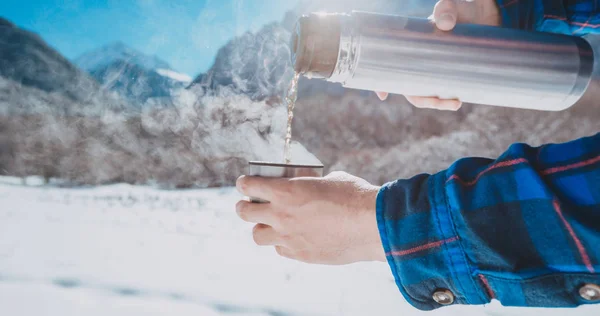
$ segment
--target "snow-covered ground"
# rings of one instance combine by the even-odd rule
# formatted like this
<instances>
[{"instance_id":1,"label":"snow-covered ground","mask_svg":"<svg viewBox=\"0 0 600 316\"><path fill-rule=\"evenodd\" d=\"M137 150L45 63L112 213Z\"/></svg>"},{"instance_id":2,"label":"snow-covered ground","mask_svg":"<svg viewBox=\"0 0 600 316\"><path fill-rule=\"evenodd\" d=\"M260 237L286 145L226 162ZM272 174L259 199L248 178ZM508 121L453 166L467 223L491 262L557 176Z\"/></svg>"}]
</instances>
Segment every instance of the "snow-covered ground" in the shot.
<instances>
[{"instance_id":1,"label":"snow-covered ground","mask_svg":"<svg viewBox=\"0 0 600 316\"><path fill-rule=\"evenodd\" d=\"M393 281L387 264L367 263L335 267L302 264L278 257L272 249L254 246L251 236L251 225L237 219L233 206L240 197L233 188L177 191L162 191L147 187L116 185L92 188L65 189L40 185L35 179L29 179L28 186L23 186L18 178L0 177L0 315L18 316L23 315L195 315L273 315L423 315L404 302ZM504 308L495 302L489 305L475 307L455 306L439 310L426 315L583 315L596 315L600 313L600 306L589 306L576 309L532 309Z\"/></svg>"}]
</instances>

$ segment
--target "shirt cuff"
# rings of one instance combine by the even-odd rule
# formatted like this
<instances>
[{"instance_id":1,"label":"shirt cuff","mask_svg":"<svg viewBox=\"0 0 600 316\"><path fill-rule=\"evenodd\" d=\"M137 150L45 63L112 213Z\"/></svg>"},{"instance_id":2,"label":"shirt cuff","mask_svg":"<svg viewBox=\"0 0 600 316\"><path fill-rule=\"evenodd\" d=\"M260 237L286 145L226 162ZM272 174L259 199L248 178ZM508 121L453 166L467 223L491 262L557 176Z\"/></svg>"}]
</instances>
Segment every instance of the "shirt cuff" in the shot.
<instances>
[{"instance_id":1,"label":"shirt cuff","mask_svg":"<svg viewBox=\"0 0 600 316\"><path fill-rule=\"evenodd\" d=\"M386 184L379 191L376 204L378 228L388 262L400 292L409 303L420 310L432 310L446 305L457 304L483 304L490 301L482 285L473 278L461 242L461 238L456 232L450 212L447 206L444 188L446 178L445 171L432 176L423 175L407 180L400 180ZM451 293L452 302L440 300L439 293Z\"/></svg>"},{"instance_id":2,"label":"shirt cuff","mask_svg":"<svg viewBox=\"0 0 600 316\"><path fill-rule=\"evenodd\" d=\"M573 31L565 21L569 20L562 4L557 5L550 1L533 1L497 0L498 7L500 12L502 23L501 27L533 31L546 32L571 35Z\"/></svg>"},{"instance_id":3,"label":"shirt cuff","mask_svg":"<svg viewBox=\"0 0 600 316\"><path fill-rule=\"evenodd\" d=\"M526 1L504 0L497 0L498 8L499 8L502 20L502 27L526 30L539 30L539 26L543 23L544 16L542 6L537 6L535 1Z\"/></svg>"}]
</instances>

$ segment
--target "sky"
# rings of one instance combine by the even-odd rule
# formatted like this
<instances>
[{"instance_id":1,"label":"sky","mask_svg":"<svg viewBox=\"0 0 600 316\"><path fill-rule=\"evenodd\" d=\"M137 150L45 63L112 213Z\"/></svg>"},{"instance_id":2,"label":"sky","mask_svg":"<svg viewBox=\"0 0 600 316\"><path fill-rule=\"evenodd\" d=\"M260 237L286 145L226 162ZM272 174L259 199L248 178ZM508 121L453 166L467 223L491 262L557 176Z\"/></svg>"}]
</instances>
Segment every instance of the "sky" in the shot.
<instances>
[{"instance_id":1,"label":"sky","mask_svg":"<svg viewBox=\"0 0 600 316\"><path fill-rule=\"evenodd\" d=\"M242 34L247 31L255 31L265 24L281 20L285 12L296 5L297 0L0 0L0 15L10 20L19 26L37 33L52 46L69 59L74 59L86 51L93 50L111 42L120 41L146 54L155 55L169 63L174 70L193 76L205 71L211 66L218 49L234 36Z\"/></svg>"}]
</instances>

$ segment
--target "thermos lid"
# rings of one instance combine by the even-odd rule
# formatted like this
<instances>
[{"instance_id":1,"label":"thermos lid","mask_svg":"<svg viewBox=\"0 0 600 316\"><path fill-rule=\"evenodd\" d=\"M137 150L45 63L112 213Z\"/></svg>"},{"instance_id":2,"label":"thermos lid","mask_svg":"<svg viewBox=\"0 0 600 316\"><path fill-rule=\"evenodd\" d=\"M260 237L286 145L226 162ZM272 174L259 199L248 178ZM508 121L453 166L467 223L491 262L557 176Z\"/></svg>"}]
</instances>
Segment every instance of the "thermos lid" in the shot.
<instances>
[{"instance_id":1,"label":"thermos lid","mask_svg":"<svg viewBox=\"0 0 600 316\"><path fill-rule=\"evenodd\" d=\"M340 20L338 15L334 14L312 13L311 14L302 16L298 21L291 38L292 63L296 72L315 78L329 78L332 74L335 68L338 58L340 39Z\"/></svg>"}]
</instances>

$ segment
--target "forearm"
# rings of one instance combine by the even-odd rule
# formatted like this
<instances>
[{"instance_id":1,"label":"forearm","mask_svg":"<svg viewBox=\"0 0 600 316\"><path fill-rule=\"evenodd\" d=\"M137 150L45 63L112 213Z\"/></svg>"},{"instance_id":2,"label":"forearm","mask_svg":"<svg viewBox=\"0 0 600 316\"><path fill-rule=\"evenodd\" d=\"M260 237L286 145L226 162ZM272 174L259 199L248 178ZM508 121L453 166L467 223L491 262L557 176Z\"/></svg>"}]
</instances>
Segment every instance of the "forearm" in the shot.
<instances>
[{"instance_id":1,"label":"forearm","mask_svg":"<svg viewBox=\"0 0 600 316\"><path fill-rule=\"evenodd\" d=\"M502 25L506 27L517 28L522 29L582 36L589 33L596 33L600 32L600 13L597 9L600 3L598 0L497 0L502 19Z\"/></svg>"},{"instance_id":2,"label":"forearm","mask_svg":"<svg viewBox=\"0 0 600 316\"><path fill-rule=\"evenodd\" d=\"M448 289L455 297L454 304L485 304L495 297L507 306L569 307L597 302L583 299L578 291L586 284L599 284L600 234L600 134L568 143L534 148L521 144L514 145L497 160L470 158L460 160L447 170L434 175L421 175L409 180L402 180L387 184L380 191L377 202L377 216L381 237L390 266L402 293L411 304L425 310L444 306L432 299L438 289Z\"/></svg>"}]
</instances>

